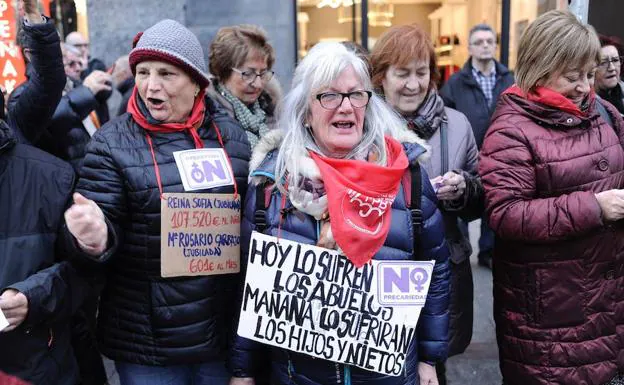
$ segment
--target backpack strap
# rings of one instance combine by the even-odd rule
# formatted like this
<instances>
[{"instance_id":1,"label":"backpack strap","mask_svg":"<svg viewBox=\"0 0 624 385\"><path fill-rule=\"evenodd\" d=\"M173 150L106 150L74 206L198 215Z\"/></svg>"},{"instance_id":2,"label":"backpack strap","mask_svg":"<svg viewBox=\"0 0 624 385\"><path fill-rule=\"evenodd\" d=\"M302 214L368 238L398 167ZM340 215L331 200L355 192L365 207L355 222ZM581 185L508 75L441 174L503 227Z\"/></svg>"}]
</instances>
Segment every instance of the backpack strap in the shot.
<instances>
[{"instance_id":1,"label":"backpack strap","mask_svg":"<svg viewBox=\"0 0 624 385\"><path fill-rule=\"evenodd\" d=\"M602 118L608 123L610 127L614 128L615 127L614 122L611 116L611 115L606 108L598 98L596 100L596 106L599 113Z\"/></svg>"},{"instance_id":2,"label":"backpack strap","mask_svg":"<svg viewBox=\"0 0 624 385\"><path fill-rule=\"evenodd\" d=\"M256 186L256 203L254 217L254 222L256 226L256 231L263 233L267 226L266 217L266 209L265 196L266 182L260 183Z\"/></svg>"},{"instance_id":3,"label":"backpack strap","mask_svg":"<svg viewBox=\"0 0 624 385\"><path fill-rule=\"evenodd\" d=\"M423 223L423 214L421 208L422 189L421 168L419 163L410 166L411 182L411 196L409 208L410 210L412 222L414 243L413 245L414 257L418 256L420 253L420 235L422 231Z\"/></svg>"}]
</instances>

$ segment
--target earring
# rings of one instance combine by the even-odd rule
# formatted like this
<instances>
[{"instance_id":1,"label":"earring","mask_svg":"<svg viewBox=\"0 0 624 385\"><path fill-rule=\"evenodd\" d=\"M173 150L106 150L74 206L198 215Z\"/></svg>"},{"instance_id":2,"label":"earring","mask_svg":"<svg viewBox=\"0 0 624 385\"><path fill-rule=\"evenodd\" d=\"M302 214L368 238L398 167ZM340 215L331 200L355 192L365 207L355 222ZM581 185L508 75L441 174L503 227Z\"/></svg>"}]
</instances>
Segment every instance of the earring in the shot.
<instances>
[{"instance_id":1,"label":"earring","mask_svg":"<svg viewBox=\"0 0 624 385\"><path fill-rule=\"evenodd\" d=\"M200 91L200 90L198 87L195 92L194 96L197 97Z\"/></svg>"}]
</instances>

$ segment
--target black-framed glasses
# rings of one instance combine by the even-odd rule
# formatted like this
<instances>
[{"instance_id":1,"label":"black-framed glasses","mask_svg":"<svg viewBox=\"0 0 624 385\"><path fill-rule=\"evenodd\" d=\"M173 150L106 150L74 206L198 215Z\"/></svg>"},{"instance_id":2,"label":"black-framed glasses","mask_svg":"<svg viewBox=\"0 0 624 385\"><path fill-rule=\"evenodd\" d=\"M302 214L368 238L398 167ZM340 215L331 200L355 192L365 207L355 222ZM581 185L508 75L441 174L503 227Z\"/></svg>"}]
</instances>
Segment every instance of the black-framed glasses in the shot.
<instances>
[{"instance_id":1,"label":"black-framed glasses","mask_svg":"<svg viewBox=\"0 0 624 385\"><path fill-rule=\"evenodd\" d=\"M258 76L263 82L267 82L271 79L274 74L274 71L267 70L259 73L252 70L247 70L243 71L236 68L231 69L241 75L242 81L252 84Z\"/></svg>"},{"instance_id":2,"label":"black-framed glasses","mask_svg":"<svg viewBox=\"0 0 624 385\"><path fill-rule=\"evenodd\" d=\"M597 66L604 70L608 68L610 63L613 63L616 68L619 66L622 61L623 57L622 56L618 56L616 57L607 58L605 59L600 61L599 65Z\"/></svg>"},{"instance_id":3,"label":"black-framed glasses","mask_svg":"<svg viewBox=\"0 0 624 385\"><path fill-rule=\"evenodd\" d=\"M366 107L373 93L370 91L362 90L358 90L346 93L332 92L321 93L316 95L316 98L320 103L323 108L331 110L335 109L342 105L345 98L348 98L352 106L356 108L361 108Z\"/></svg>"}]
</instances>

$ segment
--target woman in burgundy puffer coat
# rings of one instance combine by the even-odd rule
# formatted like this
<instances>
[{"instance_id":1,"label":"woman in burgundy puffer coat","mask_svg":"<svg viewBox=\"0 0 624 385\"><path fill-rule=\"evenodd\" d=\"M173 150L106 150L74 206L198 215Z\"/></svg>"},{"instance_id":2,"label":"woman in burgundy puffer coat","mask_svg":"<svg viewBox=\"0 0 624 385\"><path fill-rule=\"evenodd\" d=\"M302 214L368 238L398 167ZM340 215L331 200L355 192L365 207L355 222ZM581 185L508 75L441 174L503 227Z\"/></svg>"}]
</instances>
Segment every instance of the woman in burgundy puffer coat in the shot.
<instances>
[{"instance_id":1,"label":"woman in burgundy puffer coat","mask_svg":"<svg viewBox=\"0 0 624 385\"><path fill-rule=\"evenodd\" d=\"M598 385L616 383L624 369L624 221L624 164L624 123L615 109L608 103L597 99L591 89L600 46L593 28L582 24L570 12L552 11L539 17L528 28L520 41L516 71L517 85L503 93L482 147L479 170L486 193L486 203L490 224L497 236L494 253L494 311L500 356L500 365L505 385Z\"/></svg>"}]
</instances>

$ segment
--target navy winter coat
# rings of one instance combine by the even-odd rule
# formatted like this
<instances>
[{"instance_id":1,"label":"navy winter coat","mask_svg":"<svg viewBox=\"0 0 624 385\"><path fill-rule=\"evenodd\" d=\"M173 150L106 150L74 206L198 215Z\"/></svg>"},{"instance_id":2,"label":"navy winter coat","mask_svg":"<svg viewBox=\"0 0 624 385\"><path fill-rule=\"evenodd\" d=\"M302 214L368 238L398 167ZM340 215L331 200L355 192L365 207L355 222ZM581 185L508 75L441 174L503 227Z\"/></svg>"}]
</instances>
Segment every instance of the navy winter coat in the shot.
<instances>
[{"instance_id":1,"label":"navy winter coat","mask_svg":"<svg viewBox=\"0 0 624 385\"><path fill-rule=\"evenodd\" d=\"M404 376L392 377L320 359L265 345L236 336L229 363L233 375L237 377L253 377L259 375L258 365L270 350L272 384L334 384L345 383L345 376L349 376L352 384L396 385L401 384L415 384L417 379L417 361L440 362L446 360L448 347L447 339L449 315L449 250L445 240L443 218L437 207L437 200L426 173L422 168L422 206L424 225L420 236L422 247L422 259L436 261L427 302L421 313L416 335L405 363ZM402 187L392 206L392 222L390 231L384 244L373 258L378 259L399 260L414 259L411 215L407 206ZM281 237L307 244L316 244L318 237L316 220L307 214L299 213L290 213L282 220ZM263 138L254 151L254 159L262 159L261 153L270 150L260 165L251 172L253 177L265 177L273 182L276 157L278 143L268 143L276 138L273 132ZM242 238L241 256L247 256L250 236L255 229L254 219L256 196L256 187L251 184L246 200L242 229ZM266 219L267 226L264 233L277 236L282 195L276 190L271 195L270 204L267 208ZM414 164L426 150L418 144L404 144L409 161ZM291 202L287 201L286 208L292 207Z\"/></svg>"},{"instance_id":2,"label":"navy winter coat","mask_svg":"<svg viewBox=\"0 0 624 385\"><path fill-rule=\"evenodd\" d=\"M108 123L96 132L88 146L76 191L97 203L109 222L109 250L96 261L106 273L106 283L101 296L98 320L98 336L102 353L113 360L152 366L165 366L201 363L219 359L225 360L229 333L234 315L238 280L232 275L219 275L195 277L162 278L160 253L161 205L159 189L151 152L146 137L147 132L136 123L130 114L124 114ZM206 148L221 148L212 121L219 127L226 152L230 158L239 191L246 191L250 150L245 133L233 119L206 97L206 117L198 132ZM172 152L196 148L189 132L162 133L150 132L164 192L185 192ZM66 231L66 246L75 256L87 261L92 258L77 250L72 236ZM233 193L232 185L196 192Z\"/></svg>"},{"instance_id":3,"label":"navy winter coat","mask_svg":"<svg viewBox=\"0 0 624 385\"><path fill-rule=\"evenodd\" d=\"M63 213L70 203L75 177L70 165L38 149L17 142L11 130L18 132L26 126L38 128L47 124L61 96L65 78L58 35L52 22L48 20L45 24L23 26L26 36L25 47L30 49L34 73L23 86L22 98L9 110L8 124L0 120L0 292L8 288L16 289L28 298L29 310L25 321L13 331L0 333L0 370L37 385L76 385L79 381L78 369L70 341L70 318L82 302L90 288L57 247L58 234L63 224Z\"/></svg>"},{"instance_id":4,"label":"navy winter coat","mask_svg":"<svg viewBox=\"0 0 624 385\"><path fill-rule=\"evenodd\" d=\"M444 85L440 91L440 94L444 100L446 106L457 110L466 115L472 127L476 142L479 149L480 149L487 130L490 124L491 117L496 107L496 103L500 94L514 83L514 75L504 66L495 60L496 76L496 83L493 92L492 102L488 104L487 100L479 84L473 77L471 59L470 57L461 70L453 75Z\"/></svg>"},{"instance_id":5,"label":"navy winter coat","mask_svg":"<svg viewBox=\"0 0 624 385\"><path fill-rule=\"evenodd\" d=\"M56 109L49 124L45 126L28 126L20 127L22 137L26 139L28 143L71 163L77 174L80 169L87 145L91 138L82 122L93 111L99 109L100 103L96 97L89 89L78 82L74 80L75 86L64 95L60 101L54 105ZM13 105L23 98L23 87L18 87L11 95L8 105L10 110ZM67 77L63 77L64 85ZM29 75L33 72L28 70Z\"/></svg>"}]
</instances>

